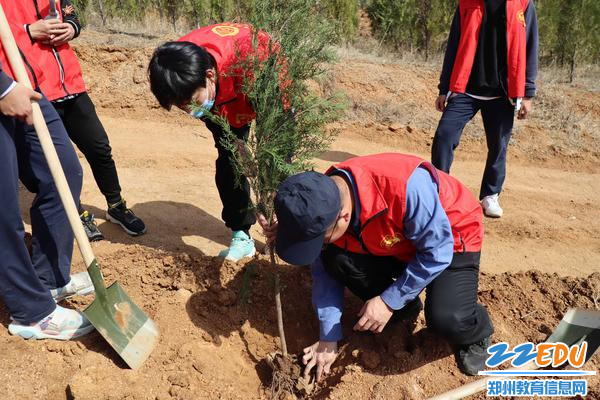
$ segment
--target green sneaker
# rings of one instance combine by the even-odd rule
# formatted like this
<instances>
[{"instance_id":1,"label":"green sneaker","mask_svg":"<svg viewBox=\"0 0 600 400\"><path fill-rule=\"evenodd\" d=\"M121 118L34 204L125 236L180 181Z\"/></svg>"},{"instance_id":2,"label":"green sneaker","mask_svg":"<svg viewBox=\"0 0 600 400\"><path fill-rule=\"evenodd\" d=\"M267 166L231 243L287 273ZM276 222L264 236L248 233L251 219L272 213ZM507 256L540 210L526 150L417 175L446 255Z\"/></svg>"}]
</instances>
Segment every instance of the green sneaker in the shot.
<instances>
[{"instance_id":1,"label":"green sneaker","mask_svg":"<svg viewBox=\"0 0 600 400\"><path fill-rule=\"evenodd\" d=\"M255 255L256 251L253 239L247 234L243 231L234 231L231 239L230 247L224 250L219 253L218 257L224 258L230 261L236 262L246 257L252 257Z\"/></svg>"}]
</instances>

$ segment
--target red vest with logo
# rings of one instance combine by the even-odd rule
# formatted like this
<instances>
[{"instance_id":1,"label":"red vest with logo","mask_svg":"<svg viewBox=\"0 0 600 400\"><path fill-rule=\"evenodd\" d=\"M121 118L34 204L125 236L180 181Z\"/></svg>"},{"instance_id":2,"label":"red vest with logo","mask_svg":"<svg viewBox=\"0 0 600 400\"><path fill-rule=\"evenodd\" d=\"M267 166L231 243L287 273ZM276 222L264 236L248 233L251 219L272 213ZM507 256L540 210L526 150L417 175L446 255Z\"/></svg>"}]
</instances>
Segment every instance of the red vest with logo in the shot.
<instances>
[{"instance_id":1,"label":"red vest with logo","mask_svg":"<svg viewBox=\"0 0 600 400\"><path fill-rule=\"evenodd\" d=\"M43 69L45 74L45 79L40 85L42 92L52 101L74 94L84 93L86 89L80 65L75 53L68 43L66 43L56 47L35 42L32 48L32 55ZM49 13L49 0L20 0L18 1L26 10L27 14L25 20L21 21L21 24L31 24L40 19L44 19ZM64 10L58 10L59 17L62 21ZM56 0L56 4L60 4L60 0Z\"/></svg>"},{"instance_id":2,"label":"red vest with logo","mask_svg":"<svg viewBox=\"0 0 600 400\"><path fill-rule=\"evenodd\" d=\"M450 81L450 91L457 93L465 93L473 65L479 39L479 35L485 9L484 0L459 0L460 26L460 38ZM529 0L506 0L506 13L507 57L508 72L507 77L509 98L524 98L525 90L526 62L526 28L524 12L527 7Z\"/></svg>"},{"instance_id":3,"label":"red vest with logo","mask_svg":"<svg viewBox=\"0 0 600 400\"><path fill-rule=\"evenodd\" d=\"M216 62L216 67L218 75L218 88L214 106L217 114L226 118L232 127L238 128L250 123L257 116L242 91L244 72L235 70L241 59L253 51L252 40L252 29L251 25L232 23L222 23L197 29L180 38L179 41L188 41L204 48L212 55ZM267 55L270 37L266 33L261 31L258 36L259 40L257 50L262 54Z\"/></svg>"},{"instance_id":4,"label":"red vest with logo","mask_svg":"<svg viewBox=\"0 0 600 400\"><path fill-rule=\"evenodd\" d=\"M361 231L358 237L351 233L347 232L333 244L350 252L380 256L392 256L405 262L412 260L416 254L416 250L412 243L403 236L403 222L406 209L406 186L409 178L418 166L424 166L437 182L440 201L449 219L454 239L454 252L477 252L481 250L483 235L483 218L480 204L468 189L456 179L437 169L424 160L416 156L393 153L386 153L354 158L334 166L326 173L330 173L336 168L345 170L351 173L355 180L361 207L360 220Z\"/></svg>"},{"instance_id":5,"label":"red vest with logo","mask_svg":"<svg viewBox=\"0 0 600 400\"><path fill-rule=\"evenodd\" d=\"M3 9L18 47L19 47L23 59L31 82L34 87L38 86L44 81L44 75L40 65L32 54L33 50L33 46L26 31L24 30L22 21L26 18L27 11L25 6L22 1L17 2L17 6L13 0L0 0ZM0 62L5 73L15 79L14 73L2 46L0 42Z\"/></svg>"}]
</instances>

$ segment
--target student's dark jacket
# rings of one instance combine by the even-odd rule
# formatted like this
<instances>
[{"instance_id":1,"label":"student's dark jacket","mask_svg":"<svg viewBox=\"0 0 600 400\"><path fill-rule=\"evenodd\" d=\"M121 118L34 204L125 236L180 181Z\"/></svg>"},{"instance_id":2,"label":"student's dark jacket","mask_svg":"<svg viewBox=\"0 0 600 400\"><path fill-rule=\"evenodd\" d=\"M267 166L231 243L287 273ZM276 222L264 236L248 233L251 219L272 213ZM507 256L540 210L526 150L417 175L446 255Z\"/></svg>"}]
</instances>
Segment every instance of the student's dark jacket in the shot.
<instances>
[{"instance_id":1,"label":"student's dark jacket","mask_svg":"<svg viewBox=\"0 0 600 400\"><path fill-rule=\"evenodd\" d=\"M471 76L472 68L475 63L483 61L475 58L484 56L486 45L489 49L490 44L480 42L484 35L480 29L482 24L488 23L485 13L487 0L460 0L451 27L441 75L438 87L441 95L451 92L485 95L496 95L500 94L511 98L524 97L534 97L536 90L535 82L538 66L538 39L537 18L533 0L506 0L504 12L502 16L505 26L501 27L506 35L506 40L500 42L497 49L499 62L503 63L505 68L498 67L498 71L502 76L498 76L499 93L470 93L469 87L484 87L486 82L477 82L478 76ZM521 8L523 4L527 4L524 13ZM461 21L461 17L471 19ZM507 22L507 15L512 23Z\"/></svg>"}]
</instances>

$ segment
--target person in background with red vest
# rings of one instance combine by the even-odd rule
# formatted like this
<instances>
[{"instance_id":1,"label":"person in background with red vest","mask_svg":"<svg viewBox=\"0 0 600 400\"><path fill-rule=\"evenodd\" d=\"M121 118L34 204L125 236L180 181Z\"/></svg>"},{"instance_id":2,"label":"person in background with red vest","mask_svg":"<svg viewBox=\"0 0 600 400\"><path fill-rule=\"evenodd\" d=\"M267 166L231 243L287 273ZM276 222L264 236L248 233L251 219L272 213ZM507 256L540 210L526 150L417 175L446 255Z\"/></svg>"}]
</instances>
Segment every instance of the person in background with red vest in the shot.
<instances>
[{"instance_id":1,"label":"person in background with red vest","mask_svg":"<svg viewBox=\"0 0 600 400\"><path fill-rule=\"evenodd\" d=\"M439 96L436 101L436 108L443 113L433 140L432 151L432 162L436 167L448 173L453 160L454 150L458 146L464 126L481 110L488 150L487 159L479 196L485 215L498 218L504 213L498 201L506 175L506 154L512 131L515 111L519 119L525 119L532 109L531 101L536 91L535 83L538 67L538 29L536 12L533 0L460 0L451 27L439 85Z\"/></svg>"},{"instance_id":2,"label":"person in background with red vest","mask_svg":"<svg viewBox=\"0 0 600 400\"><path fill-rule=\"evenodd\" d=\"M486 309L477 302L479 265L483 233L481 206L467 188L457 180L416 156L390 153L353 158L332 167L326 173L306 172L289 177L279 186L275 201L275 211L278 222L270 226L262 215L258 218L270 244L274 240L276 253L286 262L296 265L311 265L313 282L312 297L320 325L320 340L304 349L305 376L316 366L317 379L328 372L337 355L337 343L342 337L341 319L345 287L365 302L353 330L379 333L390 323L398 320L415 318L423 307L418 295L426 289L425 314L427 325L441 333L457 346L459 366L464 373L474 375L484 368L493 327Z\"/></svg>"},{"instance_id":3,"label":"person in background with red vest","mask_svg":"<svg viewBox=\"0 0 600 400\"><path fill-rule=\"evenodd\" d=\"M152 57L148 68L151 90L162 107L168 110L173 106L177 107L196 118L202 119L213 136L218 155L216 162L216 184L223 207L222 218L228 228L232 230L232 237L230 247L221 252L219 256L234 261L253 256L255 252L254 242L250 236L249 229L256 221L252 208L249 185L245 177L237 184L231 153L222 146L221 142L224 132L220 126L206 118L202 109L194 111L192 105L199 105L227 119L234 134L242 140L247 140L251 122L257 116L242 91L244 72L234 70L239 64L240 59L246 56L253 50L252 41L252 26L244 24L224 23L197 29L182 37L178 41L165 43L157 48ZM262 30L259 34L258 52L268 52L269 36Z\"/></svg>"},{"instance_id":4,"label":"person in background with red vest","mask_svg":"<svg viewBox=\"0 0 600 400\"><path fill-rule=\"evenodd\" d=\"M107 202L106 219L121 226L129 235L136 236L144 234L146 230L145 223L128 208L121 194L121 188L108 137L98 117L93 103L86 91L81 69L76 54L67 43L80 35L81 27L73 6L70 0L20 0L27 9L22 24L32 43L32 51L27 55L36 59L44 71L45 78L40 84L41 90L51 101L61 118L71 139L83 153L89 163L96 182ZM90 241L102 240L103 236L97 227L92 214L82 208L79 203L81 218L87 235Z\"/></svg>"}]
</instances>

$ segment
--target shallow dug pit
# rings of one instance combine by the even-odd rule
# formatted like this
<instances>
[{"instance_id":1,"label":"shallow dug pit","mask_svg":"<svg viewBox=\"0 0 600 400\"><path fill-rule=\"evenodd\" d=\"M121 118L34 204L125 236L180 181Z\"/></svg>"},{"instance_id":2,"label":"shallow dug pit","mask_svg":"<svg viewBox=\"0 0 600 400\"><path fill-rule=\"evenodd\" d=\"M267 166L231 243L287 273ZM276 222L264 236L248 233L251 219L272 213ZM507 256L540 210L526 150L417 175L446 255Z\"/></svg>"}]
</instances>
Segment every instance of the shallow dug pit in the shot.
<instances>
[{"instance_id":1,"label":"shallow dug pit","mask_svg":"<svg viewBox=\"0 0 600 400\"><path fill-rule=\"evenodd\" d=\"M279 350L273 295L273 270L266 259L257 259L241 264L224 264L215 259L196 254L172 253L135 245L112 245L98 256L107 282L118 280L133 300L155 320L161 331L161 337L154 352L144 365L136 371L129 370L98 333L93 333L76 342L26 341L9 336L6 327L10 320L5 310L0 311L0 351L2 355L0 393L10 393L10 398L83 399L148 399L155 400L213 398L236 399L271 398L272 370L266 358ZM339 357L324 383L317 385L309 396L295 391L295 395L319 399L369 398L424 399L476 379L464 376L456 368L452 348L442 339L426 328L422 313L414 328L400 324L390 326L380 335L352 333L351 329L361 305L357 299L348 294L344 324L346 339L342 344ZM570 307L594 308L600 298L600 272L584 278L561 277L535 272L481 276L479 299L490 311L496 329L494 340L517 344L524 341L542 342ZM281 278L285 326L290 354L298 354L317 339L318 326L310 301L311 278L308 268L278 266ZM587 400L600 399L600 382L598 377L590 377ZM92 298L75 298L65 305L82 309ZM599 370L600 359L597 354L586 365L587 370ZM299 374L300 368L295 364L292 374ZM485 399L482 394L472 399Z\"/></svg>"}]
</instances>

